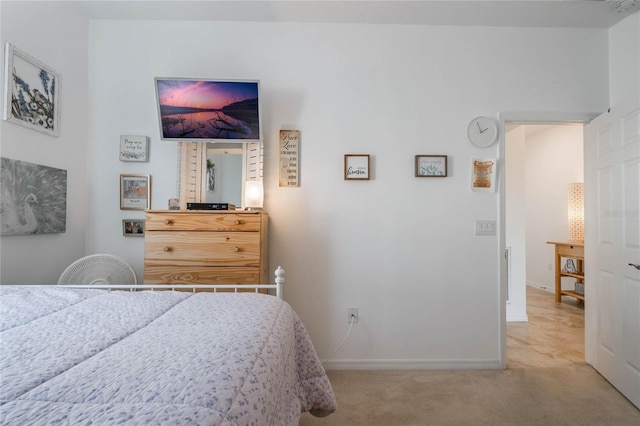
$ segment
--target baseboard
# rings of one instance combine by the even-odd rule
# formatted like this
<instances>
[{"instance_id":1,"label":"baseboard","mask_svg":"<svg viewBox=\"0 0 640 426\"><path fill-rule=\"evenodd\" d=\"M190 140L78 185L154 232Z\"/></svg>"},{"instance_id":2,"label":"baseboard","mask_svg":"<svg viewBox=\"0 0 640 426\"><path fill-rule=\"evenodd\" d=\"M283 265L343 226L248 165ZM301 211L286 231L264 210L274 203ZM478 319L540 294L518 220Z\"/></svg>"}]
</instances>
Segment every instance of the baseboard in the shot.
<instances>
[{"instance_id":1,"label":"baseboard","mask_svg":"<svg viewBox=\"0 0 640 426\"><path fill-rule=\"evenodd\" d=\"M502 369L499 360L426 360L418 359L380 360L372 359L370 360L331 360L323 363L326 370L444 370L467 369Z\"/></svg>"},{"instance_id":2,"label":"baseboard","mask_svg":"<svg viewBox=\"0 0 640 426\"><path fill-rule=\"evenodd\" d=\"M551 287L533 282L529 281L525 284L527 285L550 293L555 293L555 287Z\"/></svg>"}]
</instances>

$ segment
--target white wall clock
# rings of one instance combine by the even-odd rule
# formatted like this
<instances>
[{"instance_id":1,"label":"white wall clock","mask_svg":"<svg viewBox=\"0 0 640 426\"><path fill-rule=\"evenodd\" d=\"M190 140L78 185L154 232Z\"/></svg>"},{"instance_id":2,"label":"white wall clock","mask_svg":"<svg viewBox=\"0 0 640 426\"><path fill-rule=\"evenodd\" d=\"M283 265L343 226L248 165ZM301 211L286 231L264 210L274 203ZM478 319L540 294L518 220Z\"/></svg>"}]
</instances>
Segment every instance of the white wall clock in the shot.
<instances>
[{"instance_id":1,"label":"white wall clock","mask_svg":"<svg viewBox=\"0 0 640 426\"><path fill-rule=\"evenodd\" d=\"M467 127L467 139L474 145L481 148L488 147L497 141L498 137L498 130L496 122L492 119L488 117L481 117L483 116L474 118L470 121Z\"/></svg>"}]
</instances>

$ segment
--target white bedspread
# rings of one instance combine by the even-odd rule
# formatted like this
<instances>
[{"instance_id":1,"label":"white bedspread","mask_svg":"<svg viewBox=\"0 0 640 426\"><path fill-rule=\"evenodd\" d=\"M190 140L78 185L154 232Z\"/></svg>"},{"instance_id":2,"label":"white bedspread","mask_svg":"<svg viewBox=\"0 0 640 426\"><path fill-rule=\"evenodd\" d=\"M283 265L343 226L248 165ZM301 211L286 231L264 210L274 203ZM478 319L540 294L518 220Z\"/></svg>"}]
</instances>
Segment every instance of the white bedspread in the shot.
<instances>
[{"instance_id":1,"label":"white bedspread","mask_svg":"<svg viewBox=\"0 0 640 426\"><path fill-rule=\"evenodd\" d=\"M249 293L188 293L165 291L135 293L115 291L3 287L0 293L0 424L64 424L77 425L90 424L297 425L302 410L321 416L336 410L335 397L304 326L289 304L273 296Z\"/></svg>"}]
</instances>

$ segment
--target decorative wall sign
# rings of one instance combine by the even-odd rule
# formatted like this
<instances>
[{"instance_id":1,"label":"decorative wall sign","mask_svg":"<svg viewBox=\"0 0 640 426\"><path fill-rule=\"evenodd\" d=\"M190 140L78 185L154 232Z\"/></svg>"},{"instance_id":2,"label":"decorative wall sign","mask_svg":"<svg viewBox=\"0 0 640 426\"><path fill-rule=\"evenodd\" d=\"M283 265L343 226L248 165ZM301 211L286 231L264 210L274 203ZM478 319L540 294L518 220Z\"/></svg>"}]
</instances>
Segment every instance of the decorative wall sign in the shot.
<instances>
[{"instance_id":1,"label":"decorative wall sign","mask_svg":"<svg viewBox=\"0 0 640 426\"><path fill-rule=\"evenodd\" d=\"M126 135L120 135L120 161L131 162L146 162L149 160L148 156L149 140L148 136Z\"/></svg>"},{"instance_id":2,"label":"decorative wall sign","mask_svg":"<svg viewBox=\"0 0 640 426\"><path fill-rule=\"evenodd\" d=\"M0 158L0 173L1 213L0 222L2 235L48 234L66 232L66 226L67 171L59 169L6 158Z\"/></svg>"},{"instance_id":3,"label":"decorative wall sign","mask_svg":"<svg viewBox=\"0 0 640 426\"><path fill-rule=\"evenodd\" d=\"M280 156L279 179L279 187L295 187L299 186L299 150L300 146L299 131L295 130L280 130Z\"/></svg>"},{"instance_id":4,"label":"decorative wall sign","mask_svg":"<svg viewBox=\"0 0 640 426\"><path fill-rule=\"evenodd\" d=\"M497 167L497 163L496 159L480 159L474 158L472 161L472 191L477 192L495 192Z\"/></svg>"},{"instance_id":5,"label":"decorative wall sign","mask_svg":"<svg viewBox=\"0 0 640 426\"><path fill-rule=\"evenodd\" d=\"M367 154L346 154L344 157L344 180L370 180L370 175L369 171L370 165L370 156Z\"/></svg>"},{"instance_id":6,"label":"decorative wall sign","mask_svg":"<svg viewBox=\"0 0 640 426\"><path fill-rule=\"evenodd\" d=\"M5 95L3 119L42 132L55 136L60 135L59 111L60 74L31 56L6 42L5 47L5 70L4 91Z\"/></svg>"},{"instance_id":7,"label":"decorative wall sign","mask_svg":"<svg viewBox=\"0 0 640 426\"><path fill-rule=\"evenodd\" d=\"M415 155L415 177L447 177L447 155Z\"/></svg>"},{"instance_id":8,"label":"decorative wall sign","mask_svg":"<svg viewBox=\"0 0 640 426\"><path fill-rule=\"evenodd\" d=\"M142 210L149 209L151 204L151 179L150 175L130 175L120 174L120 210Z\"/></svg>"},{"instance_id":9,"label":"decorative wall sign","mask_svg":"<svg viewBox=\"0 0 640 426\"><path fill-rule=\"evenodd\" d=\"M146 221L139 219L123 219L122 224L123 236L130 237L143 237L144 235L145 229L144 225Z\"/></svg>"}]
</instances>

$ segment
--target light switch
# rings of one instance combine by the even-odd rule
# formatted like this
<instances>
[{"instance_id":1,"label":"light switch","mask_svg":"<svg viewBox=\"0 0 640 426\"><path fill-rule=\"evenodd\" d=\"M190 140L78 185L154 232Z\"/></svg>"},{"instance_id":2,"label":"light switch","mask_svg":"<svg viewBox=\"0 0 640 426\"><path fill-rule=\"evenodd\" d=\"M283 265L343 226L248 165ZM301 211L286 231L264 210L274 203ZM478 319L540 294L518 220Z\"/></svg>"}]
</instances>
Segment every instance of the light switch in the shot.
<instances>
[{"instance_id":1,"label":"light switch","mask_svg":"<svg viewBox=\"0 0 640 426\"><path fill-rule=\"evenodd\" d=\"M486 236L496 235L496 220L475 220L475 235Z\"/></svg>"}]
</instances>

